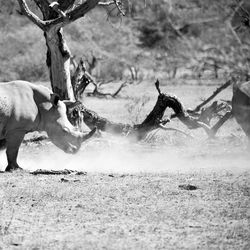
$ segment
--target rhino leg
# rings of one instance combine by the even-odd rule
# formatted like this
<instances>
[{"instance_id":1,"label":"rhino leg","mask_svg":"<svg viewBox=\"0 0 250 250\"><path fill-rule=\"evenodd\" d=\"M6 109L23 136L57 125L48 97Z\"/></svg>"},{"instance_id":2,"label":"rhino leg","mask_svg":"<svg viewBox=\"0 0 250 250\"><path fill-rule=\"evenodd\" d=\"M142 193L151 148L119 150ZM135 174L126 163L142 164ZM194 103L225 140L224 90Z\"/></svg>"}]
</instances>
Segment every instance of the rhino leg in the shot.
<instances>
[{"instance_id":1,"label":"rhino leg","mask_svg":"<svg viewBox=\"0 0 250 250\"><path fill-rule=\"evenodd\" d=\"M1 139L0 142L0 150L2 150L6 149L6 140L5 139Z\"/></svg>"},{"instance_id":2,"label":"rhino leg","mask_svg":"<svg viewBox=\"0 0 250 250\"><path fill-rule=\"evenodd\" d=\"M6 152L7 156L8 165L5 170L6 171L13 171L19 169L21 169L17 163L17 157L19 149L19 148L24 137L25 133L21 132L17 133L10 133L10 135L6 137L7 148Z\"/></svg>"}]
</instances>

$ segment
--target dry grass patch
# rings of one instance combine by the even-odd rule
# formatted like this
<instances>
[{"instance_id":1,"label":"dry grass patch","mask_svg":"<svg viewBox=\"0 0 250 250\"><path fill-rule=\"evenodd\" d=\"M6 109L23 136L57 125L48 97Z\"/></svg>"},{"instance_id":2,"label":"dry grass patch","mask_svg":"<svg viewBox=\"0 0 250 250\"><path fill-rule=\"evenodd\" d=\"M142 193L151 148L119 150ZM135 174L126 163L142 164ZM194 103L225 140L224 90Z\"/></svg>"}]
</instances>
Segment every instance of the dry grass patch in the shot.
<instances>
[{"instance_id":1,"label":"dry grass patch","mask_svg":"<svg viewBox=\"0 0 250 250\"><path fill-rule=\"evenodd\" d=\"M249 199L250 191L249 172L238 174L227 172L202 174L196 172L187 174L90 174L84 176L71 175L63 176L33 176L27 173L0 174L0 184L3 195L1 201L1 229L8 227L6 232L1 234L1 247L4 249L16 246L20 249L48 248L65 249L71 249L83 247L87 249L158 249L165 248L176 249L185 248L189 249L200 248L247 249L250 243L249 211L250 205ZM180 189L179 184L191 184L197 186L197 190L189 191ZM66 178L67 182L61 180Z\"/></svg>"}]
</instances>

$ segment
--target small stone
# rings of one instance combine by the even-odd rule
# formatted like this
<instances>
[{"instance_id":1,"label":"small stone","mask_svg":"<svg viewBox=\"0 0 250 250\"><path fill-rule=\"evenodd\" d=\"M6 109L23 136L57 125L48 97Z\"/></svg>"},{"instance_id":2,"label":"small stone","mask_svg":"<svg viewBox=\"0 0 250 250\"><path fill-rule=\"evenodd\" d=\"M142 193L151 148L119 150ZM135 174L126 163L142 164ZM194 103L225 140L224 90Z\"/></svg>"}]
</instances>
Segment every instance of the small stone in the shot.
<instances>
[{"instance_id":1,"label":"small stone","mask_svg":"<svg viewBox=\"0 0 250 250\"><path fill-rule=\"evenodd\" d=\"M190 190L188 191L196 190L199 188L193 185L187 184L181 184L183 185L179 185L178 187L183 190Z\"/></svg>"},{"instance_id":2,"label":"small stone","mask_svg":"<svg viewBox=\"0 0 250 250\"><path fill-rule=\"evenodd\" d=\"M68 182L70 181L64 178L61 178L61 182Z\"/></svg>"}]
</instances>

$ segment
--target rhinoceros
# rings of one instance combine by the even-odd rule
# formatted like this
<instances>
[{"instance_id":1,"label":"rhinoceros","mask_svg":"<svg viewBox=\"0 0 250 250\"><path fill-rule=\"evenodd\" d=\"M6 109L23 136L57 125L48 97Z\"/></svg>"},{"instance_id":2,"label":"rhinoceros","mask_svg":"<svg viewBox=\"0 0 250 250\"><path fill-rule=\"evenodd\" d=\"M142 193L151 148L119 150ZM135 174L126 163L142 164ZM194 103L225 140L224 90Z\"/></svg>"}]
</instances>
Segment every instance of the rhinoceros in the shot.
<instances>
[{"instance_id":1,"label":"rhinoceros","mask_svg":"<svg viewBox=\"0 0 250 250\"><path fill-rule=\"evenodd\" d=\"M235 84L233 88L232 109L233 114L236 119L236 120L242 128L248 137L250 142L250 81L246 82L244 82Z\"/></svg>"},{"instance_id":2,"label":"rhinoceros","mask_svg":"<svg viewBox=\"0 0 250 250\"><path fill-rule=\"evenodd\" d=\"M18 151L22 141L26 133L34 131L46 131L51 141L58 147L67 153L75 153L81 148L81 143L90 138L95 133L95 129L85 134L77 130L69 121L66 114L66 102L59 100L59 96L55 94L45 87L40 85L36 85L25 81L11 81L13 82L0 83L0 145L1 149L6 148L7 159L8 163L6 171L12 171L20 168L17 162Z\"/></svg>"}]
</instances>

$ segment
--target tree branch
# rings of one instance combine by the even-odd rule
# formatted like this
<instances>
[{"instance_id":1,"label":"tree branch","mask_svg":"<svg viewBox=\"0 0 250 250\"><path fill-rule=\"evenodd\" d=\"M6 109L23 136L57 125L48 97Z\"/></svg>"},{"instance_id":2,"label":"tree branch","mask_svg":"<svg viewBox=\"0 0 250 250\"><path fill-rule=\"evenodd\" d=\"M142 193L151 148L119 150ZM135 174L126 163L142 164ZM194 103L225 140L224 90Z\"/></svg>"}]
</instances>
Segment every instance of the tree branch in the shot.
<instances>
[{"instance_id":1,"label":"tree branch","mask_svg":"<svg viewBox=\"0 0 250 250\"><path fill-rule=\"evenodd\" d=\"M50 28L52 26L60 24L60 26L64 26L82 17L91 10L98 5L105 6L111 5L112 4L116 5L116 6L120 13L124 16L125 14L122 9L122 4L121 0L116 0L104 2L100 2L100 0L88 0L83 3L72 9L73 10L67 11L65 10L66 17L61 16L53 20L49 20L45 22L46 26L46 28Z\"/></svg>"},{"instance_id":2,"label":"tree branch","mask_svg":"<svg viewBox=\"0 0 250 250\"><path fill-rule=\"evenodd\" d=\"M105 97L109 96L113 98L115 98L120 92L123 88L127 86L127 82L123 82L114 93L104 93L99 91L98 88L98 86L93 80L92 83L95 87L94 91L91 93L87 93L87 96L101 97Z\"/></svg>"},{"instance_id":3,"label":"tree branch","mask_svg":"<svg viewBox=\"0 0 250 250\"><path fill-rule=\"evenodd\" d=\"M116 6L120 13L124 16L125 16L125 13L122 9L122 4L121 0L114 0Z\"/></svg>"},{"instance_id":4,"label":"tree branch","mask_svg":"<svg viewBox=\"0 0 250 250\"><path fill-rule=\"evenodd\" d=\"M65 0L67 1L63 0L58 0L59 5L61 10L64 11L68 10L68 9L73 7L76 0Z\"/></svg>"},{"instance_id":5,"label":"tree branch","mask_svg":"<svg viewBox=\"0 0 250 250\"><path fill-rule=\"evenodd\" d=\"M219 94L221 91L225 89L233 83L234 83L235 79L231 78L233 79L230 79L224 84L215 90L213 94L200 104L193 110L191 111L194 112L198 112L201 108L202 107L212 100L215 96Z\"/></svg>"},{"instance_id":6,"label":"tree branch","mask_svg":"<svg viewBox=\"0 0 250 250\"><path fill-rule=\"evenodd\" d=\"M34 1L43 14L50 11L49 4L48 0L34 0Z\"/></svg>"},{"instance_id":7,"label":"tree branch","mask_svg":"<svg viewBox=\"0 0 250 250\"><path fill-rule=\"evenodd\" d=\"M21 10L21 13L25 15L27 17L40 28L43 30L45 30L45 22L44 22L28 8L28 6L25 1L26 0L18 0L19 5Z\"/></svg>"},{"instance_id":8,"label":"tree branch","mask_svg":"<svg viewBox=\"0 0 250 250\"><path fill-rule=\"evenodd\" d=\"M52 26L58 25L59 24L62 26L64 26L82 17L91 10L98 5L98 4L100 0L87 0L87 1L78 6L73 9L69 11L65 11L66 17L62 17L62 16L53 20L46 21L45 23L47 28L49 28Z\"/></svg>"},{"instance_id":9,"label":"tree branch","mask_svg":"<svg viewBox=\"0 0 250 250\"><path fill-rule=\"evenodd\" d=\"M115 2L114 0L110 0L112 1L104 2L99 2L98 5L101 6L109 6L116 3Z\"/></svg>"}]
</instances>

